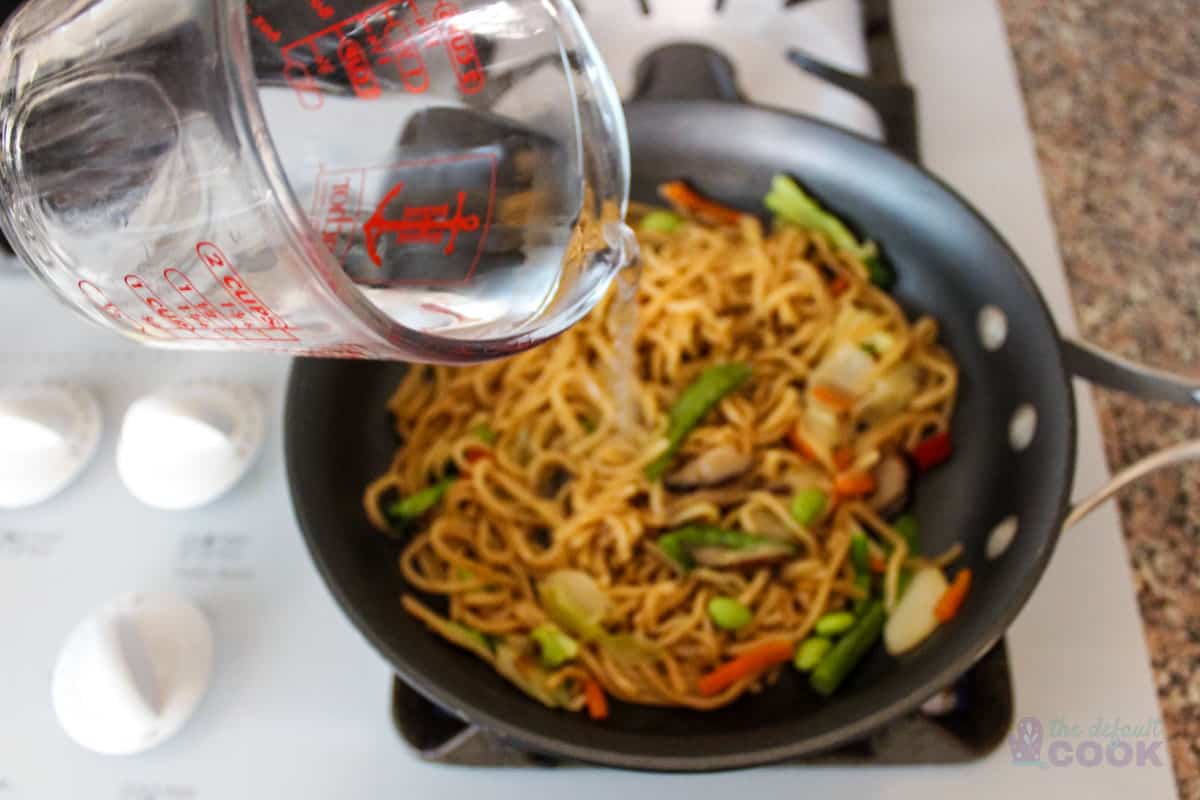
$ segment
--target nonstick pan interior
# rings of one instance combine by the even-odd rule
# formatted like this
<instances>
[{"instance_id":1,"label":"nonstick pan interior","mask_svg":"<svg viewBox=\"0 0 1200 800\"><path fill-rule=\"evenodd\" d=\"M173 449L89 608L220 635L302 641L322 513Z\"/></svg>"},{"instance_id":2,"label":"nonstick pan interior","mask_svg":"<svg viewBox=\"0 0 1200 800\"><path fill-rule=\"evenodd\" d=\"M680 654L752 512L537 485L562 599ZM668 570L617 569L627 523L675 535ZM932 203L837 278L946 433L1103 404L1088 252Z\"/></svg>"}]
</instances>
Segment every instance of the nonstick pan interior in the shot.
<instances>
[{"instance_id":1,"label":"nonstick pan interior","mask_svg":"<svg viewBox=\"0 0 1200 800\"><path fill-rule=\"evenodd\" d=\"M1053 323L1025 270L999 236L954 194L926 174L867 141L815 121L771 111L713 102L643 103L628 108L636 199L653 202L656 184L682 176L723 201L757 212L773 173L791 172L833 210L880 244L900 275L895 293L908 311L930 313L942 323L942 338L962 368L960 402L951 431L957 449L951 462L919 480L915 503L925 552L936 552L961 539L976 580L963 613L914 652L896 660L877 649L830 700L817 697L791 669L774 688L708 713L615 704L610 719L598 724L584 715L546 709L521 693L477 659L438 638L402 611L398 601L405 588L396 563L399 546L371 529L360 510L361 491L390 461L395 442L384 403L406 367L400 364L298 360L289 387L286 426L287 461L295 509L315 563L348 616L409 683L443 707L535 750L616 766L647 769L696 770L748 766L816 752L857 738L916 705L963 672L1001 636L1041 575L1057 537L1074 463L1074 409ZM986 307L999 308L1007 321L1007 339L997 351L985 350L978 331L979 313ZM1010 443L1010 421L1023 405L1033 409L1038 422L1031 445L1019 452ZM1018 525L1011 547L994 559L985 557L988 535L1009 517Z\"/></svg>"}]
</instances>

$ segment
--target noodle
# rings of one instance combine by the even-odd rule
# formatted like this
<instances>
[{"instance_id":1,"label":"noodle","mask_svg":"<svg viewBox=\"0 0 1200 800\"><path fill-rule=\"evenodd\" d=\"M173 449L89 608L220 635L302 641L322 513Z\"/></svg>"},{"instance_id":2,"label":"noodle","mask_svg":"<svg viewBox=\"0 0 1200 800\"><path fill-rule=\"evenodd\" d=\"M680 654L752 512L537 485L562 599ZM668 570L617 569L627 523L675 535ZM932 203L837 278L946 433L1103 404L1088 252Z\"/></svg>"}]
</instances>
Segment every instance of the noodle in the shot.
<instances>
[{"instance_id":1,"label":"noodle","mask_svg":"<svg viewBox=\"0 0 1200 800\"><path fill-rule=\"evenodd\" d=\"M698 679L732 658L765 643L803 640L823 614L850 606L863 595L848 555L852 537L860 531L886 559L882 592L888 611L895 606L902 569L946 562L910 553L905 538L882 517L868 497L838 499L833 488L838 470L872 471L885 458L948 428L958 384L957 367L937 342L938 325L928 317L910 323L894 300L869 282L867 267L853 255L832 249L822 236L787 226L766 235L757 221L745 216L737 226L713 227L690 222L671 234L642 234L643 266L630 364L622 364L621 336L607 322L621 313L614 290L588 318L547 345L499 362L466 368L412 366L387 404L401 442L389 469L364 491L365 514L377 528L391 529L384 507L449 475L459 475L402 550L398 565L410 589L426 593L429 604L405 596L403 607L441 635L475 652L544 703L583 710L585 684L592 679L617 699L651 705L713 709L774 682L780 670L744 677L710 696L697 690ZM722 483L679 491L647 478L644 470L665 450L665 421L673 404L706 367L735 362L751 365L751 380L720 400L683 442L673 468L720 448L748 457L748 468ZM602 636L580 637L578 656L556 668L539 666L530 635L552 617L538 593L539 581L561 569L587 572L607 598ZM689 522L714 525L788 542L793 555L782 562L680 570L655 550L656 538ZM851 409L831 424L809 392L836 360L863 361L871 367ZM831 508L807 526L788 513L791 497L803 487L815 487L832 497ZM753 621L733 632L716 626L706 609L715 596L733 597L751 611ZM628 404L611 386L628 373ZM793 432L799 430L806 452L797 452Z\"/></svg>"}]
</instances>

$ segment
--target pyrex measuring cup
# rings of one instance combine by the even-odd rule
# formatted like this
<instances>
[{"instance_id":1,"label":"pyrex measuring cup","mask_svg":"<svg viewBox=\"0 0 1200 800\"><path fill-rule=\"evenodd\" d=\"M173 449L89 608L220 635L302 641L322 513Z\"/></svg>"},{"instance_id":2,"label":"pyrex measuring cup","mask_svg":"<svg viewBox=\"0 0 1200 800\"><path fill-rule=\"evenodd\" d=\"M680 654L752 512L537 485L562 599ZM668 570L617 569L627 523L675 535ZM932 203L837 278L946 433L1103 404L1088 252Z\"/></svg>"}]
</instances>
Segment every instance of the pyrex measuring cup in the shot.
<instances>
[{"instance_id":1,"label":"pyrex measuring cup","mask_svg":"<svg viewBox=\"0 0 1200 800\"><path fill-rule=\"evenodd\" d=\"M0 224L21 256L60 297L95 321L146 343L182 348L272 349L297 354L468 362L515 352L563 331L596 304L633 247L621 223L628 189L628 151L619 98L569 0L34 0L12 16L0 41Z\"/></svg>"}]
</instances>

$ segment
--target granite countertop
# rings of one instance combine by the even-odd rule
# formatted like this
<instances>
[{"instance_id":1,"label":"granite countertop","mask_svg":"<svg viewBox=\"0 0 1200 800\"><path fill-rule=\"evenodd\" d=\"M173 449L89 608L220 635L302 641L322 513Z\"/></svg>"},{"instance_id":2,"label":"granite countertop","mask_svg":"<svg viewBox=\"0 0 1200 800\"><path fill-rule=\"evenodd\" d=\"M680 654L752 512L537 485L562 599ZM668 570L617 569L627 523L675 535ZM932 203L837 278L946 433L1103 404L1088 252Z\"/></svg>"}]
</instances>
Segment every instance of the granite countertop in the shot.
<instances>
[{"instance_id":1,"label":"granite countertop","mask_svg":"<svg viewBox=\"0 0 1200 800\"><path fill-rule=\"evenodd\" d=\"M1178 372L1200 375L1200 168L1200 18L1194 0L1001 0L1081 330L1087 339L1121 355ZM1126 541L1181 796L1200 799L1200 465L1160 472L1121 494L1120 503ZM1184 438L1200 436L1200 411L1146 403L1099 389L1096 394L1110 466L1115 469Z\"/></svg>"}]
</instances>

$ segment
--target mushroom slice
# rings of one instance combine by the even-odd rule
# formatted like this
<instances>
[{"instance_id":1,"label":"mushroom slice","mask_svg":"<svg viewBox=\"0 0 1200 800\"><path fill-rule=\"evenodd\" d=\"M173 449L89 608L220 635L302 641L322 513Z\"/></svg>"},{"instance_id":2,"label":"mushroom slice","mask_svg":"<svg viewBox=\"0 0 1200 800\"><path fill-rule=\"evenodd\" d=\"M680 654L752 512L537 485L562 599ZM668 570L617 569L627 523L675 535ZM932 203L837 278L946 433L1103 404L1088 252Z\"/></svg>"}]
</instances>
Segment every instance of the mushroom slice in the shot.
<instances>
[{"instance_id":1,"label":"mushroom slice","mask_svg":"<svg viewBox=\"0 0 1200 800\"><path fill-rule=\"evenodd\" d=\"M911 480L911 468L902 456L891 454L881 459L873 472L877 488L867 501L881 516L889 517L901 512L908 503Z\"/></svg>"},{"instance_id":2,"label":"mushroom slice","mask_svg":"<svg viewBox=\"0 0 1200 800\"><path fill-rule=\"evenodd\" d=\"M665 482L668 488L675 490L714 486L733 479L747 472L753 466L753 457L729 445L720 445L696 457L666 477Z\"/></svg>"},{"instance_id":3,"label":"mushroom slice","mask_svg":"<svg viewBox=\"0 0 1200 800\"><path fill-rule=\"evenodd\" d=\"M735 549L716 547L699 547L692 550L691 554L696 564L716 568L759 566L774 563L791 558L795 553L794 548L786 543L774 541L763 541L752 545Z\"/></svg>"}]
</instances>

